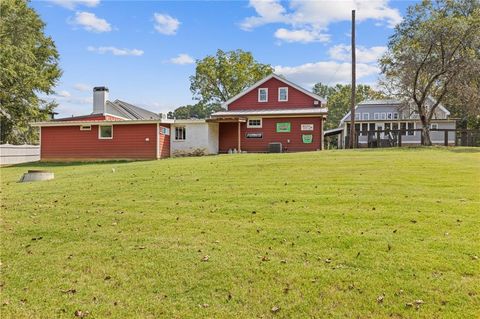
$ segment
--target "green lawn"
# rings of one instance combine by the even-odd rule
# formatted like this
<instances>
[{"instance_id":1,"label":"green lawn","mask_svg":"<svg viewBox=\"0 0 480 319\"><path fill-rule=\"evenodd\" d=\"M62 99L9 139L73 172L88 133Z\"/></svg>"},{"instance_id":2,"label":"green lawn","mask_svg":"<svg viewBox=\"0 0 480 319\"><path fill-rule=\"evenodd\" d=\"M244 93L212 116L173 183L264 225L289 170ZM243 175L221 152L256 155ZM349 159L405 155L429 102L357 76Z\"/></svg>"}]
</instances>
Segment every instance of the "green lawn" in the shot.
<instances>
[{"instance_id":1,"label":"green lawn","mask_svg":"<svg viewBox=\"0 0 480 319\"><path fill-rule=\"evenodd\" d=\"M0 317L5 318L75 318L74 311L90 312L87 318L199 318L387 318L478 318L480 314L480 150L461 148L406 149L388 150L329 151L293 154L229 155L141 162L73 164L34 164L1 169L1 274ZM31 168L49 169L55 173L55 181L16 183L22 173Z\"/></svg>"}]
</instances>

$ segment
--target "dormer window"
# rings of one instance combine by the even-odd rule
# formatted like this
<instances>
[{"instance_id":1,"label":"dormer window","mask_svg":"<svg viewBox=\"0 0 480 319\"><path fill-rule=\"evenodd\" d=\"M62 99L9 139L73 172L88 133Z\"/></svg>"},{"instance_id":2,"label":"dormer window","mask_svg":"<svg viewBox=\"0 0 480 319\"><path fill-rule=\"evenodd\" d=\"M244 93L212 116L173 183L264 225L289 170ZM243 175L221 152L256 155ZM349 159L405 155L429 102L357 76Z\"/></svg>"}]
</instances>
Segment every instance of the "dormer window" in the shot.
<instances>
[{"instance_id":1,"label":"dormer window","mask_svg":"<svg viewBox=\"0 0 480 319\"><path fill-rule=\"evenodd\" d=\"M278 101L280 102L284 101L288 101L288 87L279 87L278 90Z\"/></svg>"},{"instance_id":2,"label":"dormer window","mask_svg":"<svg viewBox=\"0 0 480 319\"><path fill-rule=\"evenodd\" d=\"M259 88L258 91L258 102L268 102L268 88Z\"/></svg>"}]
</instances>

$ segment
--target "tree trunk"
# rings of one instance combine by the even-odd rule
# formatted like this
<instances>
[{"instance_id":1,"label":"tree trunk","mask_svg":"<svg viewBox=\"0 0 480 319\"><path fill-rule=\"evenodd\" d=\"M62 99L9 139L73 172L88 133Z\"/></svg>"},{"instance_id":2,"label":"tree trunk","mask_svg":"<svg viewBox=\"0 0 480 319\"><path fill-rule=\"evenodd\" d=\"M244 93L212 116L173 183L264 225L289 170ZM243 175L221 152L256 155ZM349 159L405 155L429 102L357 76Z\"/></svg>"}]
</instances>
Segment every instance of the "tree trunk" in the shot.
<instances>
[{"instance_id":1,"label":"tree trunk","mask_svg":"<svg viewBox=\"0 0 480 319\"><path fill-rule=\"evenodd\" d=\"M432 144L430 136L429 121L428 122L426 116L421 116L422 129L421 134L421 144L424 146L431 146Z\"/></svg>"}]
</instances>

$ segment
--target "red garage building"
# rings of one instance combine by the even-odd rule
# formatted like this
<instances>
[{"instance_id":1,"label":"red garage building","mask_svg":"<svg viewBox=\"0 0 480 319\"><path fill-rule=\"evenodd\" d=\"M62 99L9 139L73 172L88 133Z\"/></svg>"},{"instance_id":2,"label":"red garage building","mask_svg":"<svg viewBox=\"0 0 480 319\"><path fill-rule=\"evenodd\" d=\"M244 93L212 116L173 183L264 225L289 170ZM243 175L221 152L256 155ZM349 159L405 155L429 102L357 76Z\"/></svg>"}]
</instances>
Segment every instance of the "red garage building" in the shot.
<instances>
[{"instance_id":1,"label":"red garage building","mask_svg":"<svg viewBox=\"0 0 480 319\"><path fill-rule=\"evenodd\" d=\"M163 119L160 115L119 100L108 101L108 87L95 87L93 93L94 101L92 114L88 115L60 119L32 124L40 127L40 160L53 161L116 159L156 159L170 156L170 138L169 134L170 126L173 120Z\"/></svg>"},{"instance_id":2,"label":"red garage building","mask_svg":"<svg viewBox=\"0 0 480 319\"><path fill-rule=\"evenodd\" d=\"M326 101L321 97L304 89L280 76L272 74L224 103L223 107L227 110L212 114L210 121L219 123L219 152L237 151L258 152L278 151L289 152L323 150L323 124L327 114Z\"/></svg>"},{"instance_id":3,"label":"red garage building","mask_svg":"<svg viewBox=\"0 0 480 319\"><path fill-rule=\"evenodd\" d=\"M161 115L119 100L109 101L107 87L94 87L93 113L89 115L66 118L32 124L40 127L40 148L41 160L63 160L132 159L158 159L177 154L197 153L202 150L209 154L244 151L249 152L261 152L278 151L287 152L319 150L323 148L323 125L327 112L324 101L321 97L306 90L279 76L272 74L224 103L225 111L214 113L209 120L181 120L167 119Z\"/></svg>"}]
</instances>

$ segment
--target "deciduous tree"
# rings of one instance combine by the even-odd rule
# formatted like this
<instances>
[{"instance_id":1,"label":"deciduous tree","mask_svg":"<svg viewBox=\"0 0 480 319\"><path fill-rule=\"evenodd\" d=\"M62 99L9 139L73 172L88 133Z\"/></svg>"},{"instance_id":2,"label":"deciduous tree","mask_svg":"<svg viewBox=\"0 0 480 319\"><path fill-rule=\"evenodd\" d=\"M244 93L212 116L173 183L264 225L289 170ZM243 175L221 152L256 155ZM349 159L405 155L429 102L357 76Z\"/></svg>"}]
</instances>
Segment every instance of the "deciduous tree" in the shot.
<instances>
[{"instance_id":1,"label":"deciduous tree","mask_svg":"<svg viewBox=\"0 0 480 319\"><path fill-rule=\"evenodd\" d=\"M40 94L47 95L53 93L53 89L61 75L61 71L58 64L59 55L52 39L44 34L44 24L36 12L28 6L28 2L21 0L1 0L0 5L0 102L1 143L31 143L36 142L36 132L28 124L33 121L46 119L56 105L39 97Z\"/></svg>"},{"instance_id":2,"label":"deciduous tree","mask_svg":"<svg viewBox=\"0 0 480 319\"><path fill-rule=\"evenodd\" d=\"M251 53L240 50L225 52L219 49L215 56L208 56L201 60L198 60L196 64L196 74L190 77L191 84L190 88L195 98L205 104L219 104L226 101L258 81L272 73L273 69L270 65L260 63L254 59Z\"/></svg>"},{"instance_id":3,"label":"deciduous tree","mask_svg":"<svg viewBox=\"0 0 480 319\"><path fill-rule=\"evenodd\" d=\"M415 105L422 124L422 139L423 145L431 145L429 126L439 104L459 98L463 84L475 91L475 84L478 89L478 73L472 74L471 69L478 67L480 51L480 2L476 0L460 0L456 1L446 0L425 0L418 4L410 6L402 23L398 24L388 46L388 51L380 60L382 71L385 76L384 86L393 88L392 92L409 103Z\"/></svg>"}]
</instances>

